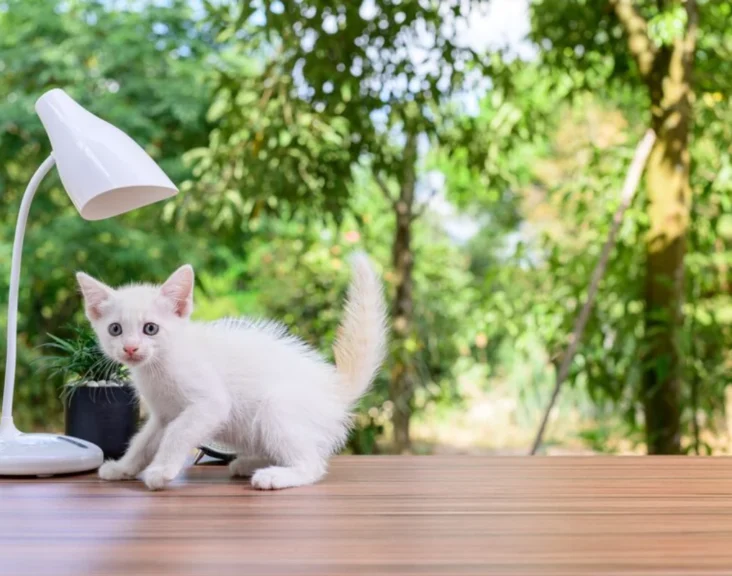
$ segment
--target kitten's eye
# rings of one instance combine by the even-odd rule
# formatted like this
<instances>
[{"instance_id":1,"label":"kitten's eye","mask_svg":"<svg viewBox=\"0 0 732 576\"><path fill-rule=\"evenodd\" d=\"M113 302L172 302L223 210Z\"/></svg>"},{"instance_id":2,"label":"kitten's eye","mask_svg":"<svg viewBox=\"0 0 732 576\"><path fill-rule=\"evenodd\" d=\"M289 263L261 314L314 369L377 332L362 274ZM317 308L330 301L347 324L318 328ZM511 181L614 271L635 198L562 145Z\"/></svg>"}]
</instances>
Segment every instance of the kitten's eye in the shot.
<instances>
[{"instance_id":1,"label":"kitten's eye","mask_svg":"<svg viewBox=\"0 0 732 576\"><path fill-rule=\"evenodd\" d=\"M108 331L111 336L117 336L121 335L123 330L122 329L121 325L118 323L113 323L108 326Z\"/></svg>"},{"instance_id":2,"label":"kitten's eye","mask_svg":"<svg viewBox=\"0 0 732 576\"><path fill-rule=\"evenodd\" d=\"M158 333L159 329L159 327L157 324L149 322L144 325L143 330L144 334L148 335L149 336L153 336Z\"/></svg>"}]
</instances>

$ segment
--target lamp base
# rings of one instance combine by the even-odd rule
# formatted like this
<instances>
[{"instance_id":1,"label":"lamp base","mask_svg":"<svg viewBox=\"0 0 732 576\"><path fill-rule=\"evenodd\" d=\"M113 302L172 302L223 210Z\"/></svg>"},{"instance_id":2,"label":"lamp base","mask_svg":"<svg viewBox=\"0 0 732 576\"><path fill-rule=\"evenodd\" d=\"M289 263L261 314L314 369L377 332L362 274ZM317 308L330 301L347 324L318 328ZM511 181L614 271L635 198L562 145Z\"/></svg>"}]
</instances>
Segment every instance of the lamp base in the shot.
<instances>
[{"instance_id":1,"label":"lamp base","mask_svg":"<svg viewBox=\"0 0 732 576\"><path fill-rule=\"evenodd\" d=\"M47 476L88 471L98 468L104 459L102 450L94 444L72 437L62 435L37 433L25 434L10 427L0 430L0 476Z\"/></svg>"}]
</instances>

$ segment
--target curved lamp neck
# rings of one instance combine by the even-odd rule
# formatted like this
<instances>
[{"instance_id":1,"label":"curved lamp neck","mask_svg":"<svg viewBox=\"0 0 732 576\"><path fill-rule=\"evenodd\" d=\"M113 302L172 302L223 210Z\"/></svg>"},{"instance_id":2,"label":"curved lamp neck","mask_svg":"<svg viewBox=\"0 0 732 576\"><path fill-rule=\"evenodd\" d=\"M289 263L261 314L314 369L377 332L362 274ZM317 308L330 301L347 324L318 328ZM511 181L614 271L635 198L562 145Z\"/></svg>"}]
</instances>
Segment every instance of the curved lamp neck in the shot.
<instances>
[{"instance_id":1,"label":"curved lamp neck","mask_svg":"<svg viewBox=\"0 0 732 576\"><path fill-rule=\"evenodd\" d=\"M52 154L41 164L32 177L24 193L18 215L14 239L9 290L7 321L7 349L2 411L0 419L0 438L18 434L13 422L12 412L17 350L17 319L19 284L23 243L28 215L33 198L41 181L56 163Z\"/></svg>"}]
</instances>

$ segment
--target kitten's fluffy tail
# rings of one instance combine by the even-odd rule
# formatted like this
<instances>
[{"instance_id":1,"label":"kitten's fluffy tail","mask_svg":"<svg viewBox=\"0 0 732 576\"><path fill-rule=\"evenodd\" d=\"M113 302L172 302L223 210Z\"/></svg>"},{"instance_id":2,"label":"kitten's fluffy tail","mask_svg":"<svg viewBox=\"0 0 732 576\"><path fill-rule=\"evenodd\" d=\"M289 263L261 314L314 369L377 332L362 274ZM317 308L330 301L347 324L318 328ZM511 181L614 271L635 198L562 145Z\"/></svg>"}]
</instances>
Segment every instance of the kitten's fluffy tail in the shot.
<instances>
[{"instance_id":1,"label":"kitten's fluffy tail","mask_svg":"<svg viewBox=\"0 0 732 576\"><path fill-rule=\"evenodd\" d=\"M354 402L367 390L380 368L386 353L387 329L386 320L387 316L381 281L365 253L358 252L352 256L352 278L347 297L343 318L334 347L336 368L343 378L347 387L344 391L344 396L349 404Z\"/></svg>"}]
</instances>

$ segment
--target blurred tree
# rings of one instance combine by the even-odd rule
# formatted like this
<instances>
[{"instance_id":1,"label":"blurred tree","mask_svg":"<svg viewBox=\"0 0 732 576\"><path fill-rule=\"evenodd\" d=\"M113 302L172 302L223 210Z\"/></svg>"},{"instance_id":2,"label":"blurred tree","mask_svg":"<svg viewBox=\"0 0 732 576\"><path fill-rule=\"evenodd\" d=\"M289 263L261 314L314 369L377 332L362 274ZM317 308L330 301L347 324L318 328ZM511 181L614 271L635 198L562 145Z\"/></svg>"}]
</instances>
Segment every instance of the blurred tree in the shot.
<instances>
[{"instance_id":1,"label":"blurred tree","mask_svg":"<svg viewBox=\"0 0 732 576\"><path fill-rule=\"evenodd\" d=\"M470 89L471 79L481 79L485 62L458 38L471 11L477 9L480 2L406 3L388 0L359 3L310 0L288 3L276 0L247 3L206 2L210 22L225 50L219 65L220 82L216 101L209 112L212 120L218 122L207 149L195 151L199 207L210 205L219 221L229 222L238 230L244 221L265 211L288 213L305 209L310 213L341 219L348 204L354 165L369 166L374 184L382 191L395 221L391 242L394 336L390 384L395 450L400 452L410 447L409 426L415 389L421 381L414 365L415 351L425 345L415 328L413 225L425 209L418 195L423 190L427 201L433 193L420 181L421 145L439 146L446 156L463 146L469 123L454 99ZM484 136L470 147L475 153L467 158L486 158L480 147L488 141Z\"/></svg>"},{"instance_id":2,"label":"blurred tree","mask_svg":"<svg viewBox=\"0 0 732 576\"><path fill-rule=\"evenodd\" d=\"M732 91L730 80L730 32L727 23L732 5L727 1L681 0L640 1L610 0L593 3L564 0L535 0L532 4L532 37L539 47L542 62L556 74L568 76L578 91L590 89L605 95L616 90L632 92L633 108L645 107L648 124L656 131L658 138L647 168L647 231L645 240L644 301L644 333L642 345L643 398L648 449L650 453L679 453L681 448L682 383L684 366L682 350L685 256L687 250L691 211L691 163L690 136L693 125L695 92L712 92L725 99Z\"/></svg>"}]
</instances>

